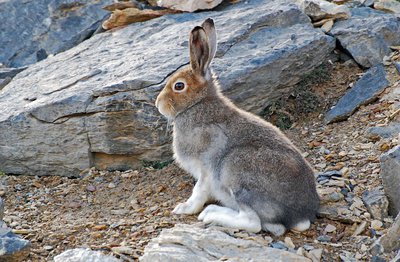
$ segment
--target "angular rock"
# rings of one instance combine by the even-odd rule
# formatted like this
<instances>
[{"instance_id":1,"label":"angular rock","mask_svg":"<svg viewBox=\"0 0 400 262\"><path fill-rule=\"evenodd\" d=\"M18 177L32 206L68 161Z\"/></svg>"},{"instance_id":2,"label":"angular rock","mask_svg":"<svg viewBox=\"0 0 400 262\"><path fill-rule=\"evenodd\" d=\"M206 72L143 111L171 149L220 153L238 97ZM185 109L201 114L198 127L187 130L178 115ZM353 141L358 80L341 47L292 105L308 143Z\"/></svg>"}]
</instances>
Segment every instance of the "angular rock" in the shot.
<instances>
[{"instance_id":1,"label":"angular rock","mask_svg":"<svg viewBox=\"0 0 400 262\"><path fill-rule=\"evenodd\" d=\"M350 16L350 10L347 6L343 5L337 5L333 3L323 0L298 0L296 2L306 15L307 15L314 21L319 21L325 19L348 19Z\"/></svg>"},{"instance_id":2,"label":"angular rock","mask_svg":"<svg viewBox=\"0 0 400 262\"><path fill-rule=\"evenodd\" d=\"M383 58L391 53L390 46L400 45L400 21L396 16L379 11L366 7L354 8L351 11L351 19L341 21L337 21L330 32L330 34L336 37L339 41L341 46L350 53L357 63L364 67L368 68L374 66L383 62Z\"/></svg>"},{"instance_id":3,"label":"angular rock","mask_svg":"<svg viewBox=\"0 0 400 262\"><path fill-rule=\"evenodd\" d=\"M400 62L394 62L395 67L399 75L400 75Z\"/></svg>"},{"instance_id":4,"label":"angular rock","mask_svg":"<svg viewBox=\"0 0 400 262\"><path fill-rule=\"evenodd\" d=\"M394 222L388 230L374 245L373 249L376 249L375 253L379 253L378 254L383 252L387 253L400 249L400 213L399 213L396 218Z\"/></svg>"},{"instance_id":5,"label":"angular rock","mask_svg":"<svg viewBox=\"0 0 400 262\"><path fill-rule=\"evenodd\" d=\"M391 13L394 13L400 15L400 2L395 0L376 0L374 3L374 7L375 9Z\"/></svg>"},{"instance_id":6,"label":"angular rock","mask_svg":"<svg viewBox=\"0 0 400 262\"><path fill-rule=\"evenodd\" d=\"M158 237L154 239L145 247L144 254L138 261L144 262L163 261L167 262L190 261L215 261L223 259L229 261L253 261L257 262L280 261L305 261L312 262L309 259L284 250L276 249L264 246L252 240L237 239L229 235L214 228L209 228L205 229L194 225L185 225L179 224L172 228L163 230Z\"/></svg>"},{"instance_id":7,"label":"angular rock","mask_svg":"<svg viewBox=\"0 0 400 262\"><path fill-rule=\"evenodd\" d=\"M350 116L362 105L367 104L375 99L379 94L383 92L385 88L389 85L389 81L386 78L386 73L383 65L377 65L367 71L355 84L338 102L333 108L326 113L325 120L326 123L330 123L339 121L347 119Z\"/></svg>"},{"instance_id":8,"label":"angular rock","mask_svg":"<svg viewBox=\"0 0 400 262\"><path fill-rule=\"evenodd\" d=\"M371 137L391 138L397 137L399 135L400 131L400 123L398 122L392 122L385 126L380 126L372 127L367 129L367 134Z\"/></svg>"},{"instance_id":9,"label":"angular rock","mask_svg":"<svg viewBox=\"0 0 400 262\"><path fill-rule=\"evenodd\" d=\"M112 256L106 255L98 251L93 251L89 249L79 248L75 248L77 249L72 249L65 251L62 253L54 257L54 262L121 262L123 261Z\"/></svg>"},{"instance_id":10,"label":"angular rock","mask_svg":"<svg viewBox=\"0 0 400 262\"><path fill-rule=\"evenodd\" d=\"M17 235L13 233L2 225L0 228L0 261L15 262L24 261L29 254L30 250L30 242L27 240L21 238Z\"/></svg>"},{"instance_id":11,"label":"angular rock","mask_svg":"<svg viewBox=\"0 0 400 262\"><path fill-rule=\"evenodd\" d=\"M142 160L155 161L166 160L171 157L171 137L167 130L166 120L160 115L153 104L167 76L188 62L188 35L193 26L199 25L205 18L213 16L217 28L219 45L212 67L219 76L224 92L241 107L254 112L261 112L267 104L279 97L281 93L300 81L301 76L310 71L326 59L335 46L335 40L313 27L309 19L294 4L256 0L252 0L229 6L218 12L187 13L165 16L142 23L135 23L117 31L98 34L74 48L31 66L16 76L0 93L0 107L6 109L0 111L0 169L6 173L23 174L77 176L81 171L93 166L103 169L130 169L142 164Z\"/></svg>"},{"instance_id":12,"label":"angular rock","mask_svg":"<svg viewBox=\"0 0 400 262\"><path fill-rule=\"evenodd\" d=\"M157 5L161 7L172 9L189 12L193 12L199 10L205 10L214 8L222 2L222 0L158 0Z\"/></svg>"},{"instance_id":13,"label":"angular rock","mask_svg":"<svg viewBox=\"0 0 400 262\"><path fill-rule=\"evenodd\" d=\"M50 54L56 54L78 44L85 33L87 38L95 29L89 32L85 31L104 17L108 13L100 8L106 4L114 2L110 0L69 1L53 0L43 0L39 1L31 0L15 0L13 1L0 1L0 44L0 62L11 67L19 67L25 65L32 64L45 58Z\"/></svg>"},{"instance_id":14,"label":"angular rock","mask_svg":"<svg viewBox=\"0 0 400 262\"><path fill-rule=\"evenodd\" d=\"M388 213L388 203L389 205L387 198L380 188L376 188L376 189L369 191L368 190L363 192L362 197L364 204L367 208L369 213L371 214L372 218L377 219L383 221L384 218L387 217Z\"/></svg>"},{"instance_id":15,"label":"angular rock","mask_svg":"<svg viewBox=\"0 0 400 262\"><path fill-rule=\"evenodd\" d=\"M381 163L381 171L380 175L382 179L385 192L387 196L389 203L389 215L396 216L400 211L400 146L396 146L387 152L381 155L380 161Z\"/></svg>"},{"instance_id":16,"label":"angular rock","mask_svg":"<svg viewBox=\"0 0 400 262\"><path fill-rule=\"evenodd\" d=\"M125 26L132 23L138 22L142 22L156 18L172 12L169 10L153 10L147 9L141 10L137 8L126 8L122 10L117 9L113 12L109 19L105 20L102 25L103 29L108 30L116 27Z\"/></svg>"}]
</instances>

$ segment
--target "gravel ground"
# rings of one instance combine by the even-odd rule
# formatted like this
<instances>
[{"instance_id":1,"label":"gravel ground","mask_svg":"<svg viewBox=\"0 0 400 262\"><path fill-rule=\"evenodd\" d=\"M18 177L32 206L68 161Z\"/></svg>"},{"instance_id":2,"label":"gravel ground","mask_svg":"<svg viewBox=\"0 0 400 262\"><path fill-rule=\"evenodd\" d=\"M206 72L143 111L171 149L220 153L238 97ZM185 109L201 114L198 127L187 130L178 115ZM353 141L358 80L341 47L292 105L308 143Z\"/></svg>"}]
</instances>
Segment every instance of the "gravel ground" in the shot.
<instances>
[{"instance_id":1,"label":"gravel ground","mask_svg":"<svg viewBox=\"0 0 400 262\"><path fill-rule=\"evenodd\" d=\"M141 255L146 244L164 228L169 228L178 223L197 223L196 216L177 216L170 213L177 203L184 201L189 197L195 181L173 163L162 169L143 168L139 170L122 172L112 172L93 170L84 174L81 179L74 179L55 177L2 176L0 192L6 203L5 221L16 232L32 242L32 252L28 261L51 261L54 256L67 249L78 247L88 247L110 253L129 261L135 260ZM339 214L324 212L308 231L301 233L288 232L284 237L274 237L266 233L250 234L240 231L235 233L236 237L256 240L280 248L294 247L300 253L306 250L323 248L322 261L337 261L349 259L365 260L369 261L373 258L368 252L373 240L383 234L393 221L390 217L380 221L373 219L361 199L361 195L365 190L374 189L381 185L379 155L398 144L398 138L388 139L369 138L366 133L368 127L385 123L398 108L399 99L394 96L393 92L400 89L400 81L393 68L387 68L392 85L377 101L360 109L346 121L326 126L323 122L323 112L344 93L347 88L360 76L361 71L350 65L336 64L330 66L330 78L312 84L309 90L318 97L319 106L310 113L305 110L299 116L292 113L297 111L298 98L302 99L301 94L294 99L289 97L284 108L291 116L294 125L288 130L284 131L302 151L317 172L338 171L338 176L319 182L318 187L323 206L336 210ZM381 258L390 259L395 254L389 254Z\"/></svg>"}]
</instances>

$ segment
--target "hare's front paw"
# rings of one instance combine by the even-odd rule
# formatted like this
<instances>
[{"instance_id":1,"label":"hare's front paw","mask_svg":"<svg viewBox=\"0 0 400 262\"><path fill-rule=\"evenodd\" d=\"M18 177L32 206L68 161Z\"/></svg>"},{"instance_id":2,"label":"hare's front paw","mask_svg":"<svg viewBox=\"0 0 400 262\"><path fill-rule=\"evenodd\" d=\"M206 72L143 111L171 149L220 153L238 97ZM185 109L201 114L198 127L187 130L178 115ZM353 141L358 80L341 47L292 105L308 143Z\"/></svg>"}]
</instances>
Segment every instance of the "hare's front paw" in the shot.
<instances>
[{"instance_id":1,"label":"hare's front paw","mask_svg":"<svg viewBox=\"0 0 400 262\"><path fill-rule=\"evenodd\" d=\"M188 202L184 202L177 205L172 212L172 213L177 214L194 214L198 213L201 209L202 207L198 205L195 205L195 203Z\"/></svg>"}]
</instances>

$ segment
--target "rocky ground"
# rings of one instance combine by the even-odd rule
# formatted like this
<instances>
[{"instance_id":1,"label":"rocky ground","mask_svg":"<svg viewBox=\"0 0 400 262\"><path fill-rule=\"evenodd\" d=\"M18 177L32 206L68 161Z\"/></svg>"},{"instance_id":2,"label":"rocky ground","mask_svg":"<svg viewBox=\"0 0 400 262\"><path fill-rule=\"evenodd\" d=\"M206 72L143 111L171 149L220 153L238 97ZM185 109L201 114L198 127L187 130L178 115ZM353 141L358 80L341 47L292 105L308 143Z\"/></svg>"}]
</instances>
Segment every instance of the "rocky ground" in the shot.
<instances>
[{"instance_id":1,"label":"rocky ground","mask_svg":"<svg viewBox=\"0 0 400 262\"><path fill-rule=\"evenodd\" d=\"M274 237L267 233L251 234L244 232L233 232L234 237L254 240L276 248L287 249L300 253L314 249L323 249L322 261L383 260L391 259L396 254L390 254L372 257L369 250L375 238L383 234L393 221L392 217L380 218L365 207L362 195L365 191L381 187L379 155L398 144L399 138L385 139L368 136L368 127L384 124L392 118L400 101L396 94L400 88L399 77L393 67L386 67L391 85L375 102L361 108L346 121L325 125L323 121L324 112L360 77L362 71L350 61L343 63L327 63L321 68L306 77L299 85L297 91L280 100L275 106L266 110L266 117L284 128L292 126L284 131L302 151L317 173L324 172L317 177L322 206L321 215L308 231L301 233L288 232L284 237ZM196 216L178 216L170 213L176 204L186 200L190 195L194 180L173 163L160 169L145 167L135 171L113 172L93 170L83 173L81 180L58 177L2 176L2 189L0 193L6 204L4 221L18 234L31 241L32 249L28 261L41 261L48 260L65 250L77 247L85 247L110 253L127 261L135 260L142 255L145 245L164 228L169 228L178 223L197 223Z\"/></svg>"}]
</instances>

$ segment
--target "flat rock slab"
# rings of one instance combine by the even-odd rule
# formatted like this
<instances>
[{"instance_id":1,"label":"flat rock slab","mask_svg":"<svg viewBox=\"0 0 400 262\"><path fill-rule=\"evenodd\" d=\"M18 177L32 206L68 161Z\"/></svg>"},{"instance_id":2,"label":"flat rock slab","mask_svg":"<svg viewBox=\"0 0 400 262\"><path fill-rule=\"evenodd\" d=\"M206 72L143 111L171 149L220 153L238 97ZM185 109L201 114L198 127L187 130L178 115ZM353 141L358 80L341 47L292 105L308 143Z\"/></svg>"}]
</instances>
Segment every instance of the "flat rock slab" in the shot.
<instances>
[{"instance_id":1,"label":"flat rock slab","mask_svg":"<svg viewBox=\"0 0 400 262\"><path fill-rule=\"evenodd\" d=\"M361 8L355 8L351 10L351 18L347 20L337 21L330 32L330 34L336 37L339 41L342 47L350 53L357 63L364 67L368 68L374 66L383 62L383 58L391 53L390 46L400 45L400 19L393 15L366 7Z\"/></svg>"},{"instance_id":2,"label":"flat rock slab","mask_svg":"<svg viewBox=\"0 0 400 262\"><path fill-rule=\"evenodd\" d=\"M168 76L189 61L188 36L191 29L208 17L213 17L217 28L219 47L212 66L220 78L224 93L245 109L259 112L283 91L300 81L301 76L310 71L326 59L335 46L335 40L318 29L314 29L309 18L294 5L282 1L252 0L226 6L219 11L168 15L142 23L136 23L119 30L98 34L74 48L35 64L17 75L0 93L0 130L0 170L7 173L20 174L78 176L80 172L92 166L103 169L125 169L136 168L142 160L155 161L166 160L171 157L171 136L167 131L165 119L158 112L154 105L154 101Z\"/></svg>"},{"instance_id":3,"label":"flat rock slab","mask_svg":"<svg viewBox=\"0 0 400 262\"><path fill-rule=\"evenodd\" d=\"M201 262L212 261L253 261L257 262L282 261L311 262L311 260L302 256L286 251L264 246L252 240L237 239L215 228L209 228L205 229L195 225L189 225L179 224L172 228L163 230L158 237L154 239L145 247L144 255L138 260L142 262L152 262L156 261L171 262L178 262L197 261Z\"/></svg>"},{"instance_id":4,"label":"flat rock slab","mask_svg":"<svg viewBox=\"0 0 400 262\"><path fill-rule=\"evenodd\" d=\"M392 122L385 126L377 126L369 128L367 130L368 135L372 137L392 138L399 136L400 132L400 123L398 122Z\"/></svg>"},{"instance_id":5,"label":"flat rock slab","mask_svg":"<svg viewBox=\"0 0 400 262\"><path fill-rule=\"evenodd\" d=\"M400 146L396 146L387 152L381 155L380 161L381 163L381 170L380 175L382 179L384 187L385 192L389 201L389 214L396 216L400 211Z\"/></svg>"},{"instance_id":6,"label":"flat rock slab","mask_svg":"<svg viewBox=\"0 0 400 262\"><path fill-rule=\"evenodd\" d=\"M68 49L79 43L94 32L100 24L101 21L108 12L100 8L113 2L112 0L65 1L63 0L13 0L11 1L0 1L0 62L11 67L17 67L32 64L45 58L50 54L55 54Z\"/></svg>"},{"instance_id":7,"label":"flat rock slab","mask_svg":"<svg viewBox=\"0 0 400 262\"><path fill-rule=\"evenodd\" d=\"M362 105L367 104L375 99L379 94L383 92L385 88L389 85L389 81L386 78L386 73L384 67L380 64L368 70L356 83L338 102L332 109L328 111L325 117L325 122L330 123L339 121L347 119L350 116Z\"/></svg>"}]
</instances>

